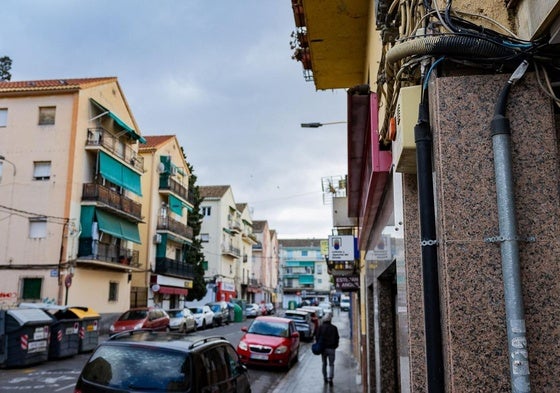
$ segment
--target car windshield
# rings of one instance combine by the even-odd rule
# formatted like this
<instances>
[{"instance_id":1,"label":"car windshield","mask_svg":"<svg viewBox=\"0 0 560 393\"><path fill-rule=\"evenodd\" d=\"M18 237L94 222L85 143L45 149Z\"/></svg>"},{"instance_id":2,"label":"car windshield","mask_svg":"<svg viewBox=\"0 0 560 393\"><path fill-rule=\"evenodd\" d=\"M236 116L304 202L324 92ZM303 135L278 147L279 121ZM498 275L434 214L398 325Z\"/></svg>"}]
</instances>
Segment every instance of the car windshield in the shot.
<instances>
[{"instance_id":1,"label":"car windshield","mask_svg":"<svg viewBox=\"0 0 560 393\"><path fill-rule=\"evenodd\" d=\"M118 319L122 321L134 320L138 320L143 319L147 317L148 311L146 310L130 310L126 312Z\"/></svg>"},{"instance_id":2,"label":"car windshield","mask_svg":"<svg viewBox=\"0 0 560 393\"><path fill-rule=\"evenodd\" d=\"M84 367L81 377L86 381L116 389L158 392L171 392L186 391L191 387L192 373L190 359L185 353L168 350L155 350L151 348L141 348L123 345L115 346L100 346L95 353ZM159 367L154 367L155 363Z\"/></svg>"},{"instance_id":3,"label":"car windshield","mask_svg":"<svg viewBox=\"0 0 560 393\"><path fill-rule=\"evenodd\" d=\"M173 318L179 318L183 316L183 311L181 310L171 310L167 311L168 315Z\"/></svg>"},{"instance_id":4,"label":"car windshield","mask_svg":"<svg viewBox=\"0 0 560 393\"><path fill-rule=\"evenodd\" d=\"M220 312L221 310L220 306L218 305L211 305L210 307L212 311L216 312Z\"/></svg>"},{"instance_id":5,"label":"car windshield","mask_svg":"<svg viewBox=\"0 0 560 393\"><path fill-rule=\"evenodd\" d=\"M194 314L201 314L203 313L202 308L198 308L194 307L196 308L190 308L190 311Z\"/></svg>"},{"instance_id":6,"label":"car windshield","mask_svg":"<svg viewBox=\"0 0 560 393\"><path fill-rule=\"evenodd\" d=\"M263 335L282 337L289 337L289 328L288 324L284 323L271 322L259 321L257 320L252 323L248 330L248 333Z\"/></svg>"},{"instance_id":7,"label":"car windshield","mask_svg":"<svg viewBox=\"0 0 560 393\"><path fill-rule=\"evenodd\" d=\"M292 314L287 314L286 317L298 322L305 322L306 320L305 316L304 315Z\"/></svg>"}]
</instances>

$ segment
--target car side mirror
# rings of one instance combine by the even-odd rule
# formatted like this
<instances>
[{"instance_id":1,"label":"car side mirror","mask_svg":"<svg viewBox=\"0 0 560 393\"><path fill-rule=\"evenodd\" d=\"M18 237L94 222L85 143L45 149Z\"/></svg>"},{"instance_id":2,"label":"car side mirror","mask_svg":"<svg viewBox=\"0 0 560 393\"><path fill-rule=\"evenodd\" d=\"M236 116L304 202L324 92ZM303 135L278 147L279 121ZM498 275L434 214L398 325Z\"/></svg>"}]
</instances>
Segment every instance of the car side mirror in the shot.
<instances>
[{"instance_id":1,"label":"car side mirror","mask_svg":"<svg viewBox=\"0 0 560 393\"><path fill-rule=\"evenodd\" d=\"M246 332L248 332L248 328L246 326L242 326L244 327L241 327L241 331Z\"/></svg>"},{"instance_id":2,"label":"car side mirror","mask_svg":"<svg viewBox=\"0 0 560 393\"><path fill-rule=\"evenodd\" d=\"M300 336L299 332L293 332L291 336L293 338L299 338Z\"/></svg>"}]
</instances>

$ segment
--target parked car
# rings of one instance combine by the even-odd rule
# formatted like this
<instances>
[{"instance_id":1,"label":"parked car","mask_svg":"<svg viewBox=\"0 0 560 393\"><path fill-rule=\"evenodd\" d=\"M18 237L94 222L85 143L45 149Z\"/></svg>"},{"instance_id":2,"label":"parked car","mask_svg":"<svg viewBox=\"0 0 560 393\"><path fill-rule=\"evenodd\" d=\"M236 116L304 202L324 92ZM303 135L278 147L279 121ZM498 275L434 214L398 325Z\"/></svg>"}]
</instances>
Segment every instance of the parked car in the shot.
<instances>
[{"instance_id":1,"label":"parked car","mask_svg":"<svg viewBox=\"0 0 560 393\"><path fill-rule=\"evenodd\" d=\"M297 308L296 311L303 311L308 313L314 326L314 333L318 331L320 324L320 320L317 314L317 311L313 309L313 306L305 306L301 308Z\"/></svg>"},{"instance_id":2,"label":"parked car","mask_svg":"<svg viewBox=\"0 0 560 393\"><path fill-rule=\"evenodd\" d=\"M273 303L267 303L266 302L265 307L267 311L267 315L271 315L275 314L275 308Z\"/></svg>"},{"instance_id":3,"label":"parked car","mask_svg":"<svg viewBox=\"0 0 560 393\"><path fill-rule=\"evenodd\" d=\"M220 302L213 302L205 304L214 312L214 325L220 326L224 324L229 324L229 310L227 302L224 301Z\"/></svg>"},{"instance_id":4,"label":"parked car","mask_svg":"<svg viewBox=\"0 0 560 393\"><path fill-rule=\"evenodd\" d=\"M318 307L320 307L323 309L324 313L332 313L332 304L329 302L320 302L318 305Z\"/></svg>"},{"instance_id":5,"label":"parked car","mask_svg":"<svg viewBox=\"0 0 560 393\"><path fill-rule=\"evenodd\" d=\"M350 308L350 297L348 296L343 295L342 297L341 295L340 305L340 309L344 311L348 311Z\"/></svg>"},{"instance_id":6,"label":"parked car","mask_svg":"<svg viewBox=\"0 0 560 393\"><path fill-rule=\"evenodd\" d=\"M186 333L197 330L197 326L195 317L192 313L188 308L184 309L171 309L166 311L170 318L169 326L170 330L177 330L182 333Z\"/></svg>"},{"instance_id":7,"label":"parked car","mask_svg":"<svg viewBox=\"0 0 560 393\"><path fill-rule=\"evenodd\" d=\"M260 308L258 304L255 303L251 303L246 305L246 317L251 318L255 318L261 315L262 314Z\"/></svg>"},{"instance_id":8,"label":"parked car","mask_svg":"<svg viewBox=\"0 0 560 393\"><path fill-rule=\"evenodd\" d=\"M272 316L260 316L255 318L249 327L244 327L241 329L244 333L237 347L237 352L242 363L250 365L262 365L285 368L287 369L299 360L300 337L295 324L291 319Z\"/></svg>"},{"instance_id":9,"label":"parked car","mask_svg":"<svg viewBox=\"0 0 560 393\"><path fill-rule=\"evenodd\" d=\"M213 327L214 323L214 312L206 305L202 306L194 307L188 307L193 314L195 318L198 329L207 329L205 328Z\"/></svg>"},{"instance_id":10,"label":"parked car","mask_svg":"<svg viewBox=\"0 0 560 393\"><path fill-rule=\"evenodd\" d=\"M315 325L311 318L310 314L304 311L290 310L286 310L284 317L293 320L295 324L297 330L300 334L301 339L305 341L310 341L313 339L315 332Z\"/></svg>"},{"instance_id":11,"label":"parked car","mask_svg":"<svg viewBox=\"0 0 560 393\"><path fill-rule=\"evenodd\" d=\"M120 333L99 344L84 366L78 378L74 391L82 393L105 392L197 392L250 393L251 389L247 369L240 361L235 349L227 340L217 337L201 337L193 335L145 331L135 331L128 333Z\"/></svg>"},{"instance_id":12,"label":"parked car","mask_svg":"<svg viewBox=\"0 0 560 393\"><path fill-rule=\"evenodd\" d=\"M260 311L260 315L268 315L268 314L265 303L261 303L259 304L258 304Z\"/></svg>"},{"instance_id":13,"label":"parked car","mask_svg":"<svg viewBox=\"0 0 560 393\"><path fill-rule=\"evenodd\" d=\"M129 330L149 329L158 330L165 330L169 329L170 318L164 310L155 308L142 307L140 308L133 308L121 314L117 320L109 326L110 335Z\"/></svg>"},{"instance_id":14,"label":"parked car","mask_svg":"<svg viewBox=\"0 0 560 393\"><path fill-rule=\"evenodd\" d=\"M325 312L323 308L318 306L303 306L302 309L306 310L310 310L314 311L319 319L322 319L325 314Z\"/></svg>"}]
</instances>

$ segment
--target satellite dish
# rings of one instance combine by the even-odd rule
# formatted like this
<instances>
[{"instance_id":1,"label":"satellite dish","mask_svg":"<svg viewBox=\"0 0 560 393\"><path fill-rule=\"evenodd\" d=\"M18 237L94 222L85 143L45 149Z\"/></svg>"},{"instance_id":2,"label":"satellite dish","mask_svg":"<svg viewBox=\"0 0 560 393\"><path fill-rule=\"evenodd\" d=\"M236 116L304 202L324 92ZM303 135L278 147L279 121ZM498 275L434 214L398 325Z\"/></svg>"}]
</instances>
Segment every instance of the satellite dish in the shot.
<instances>
[{"instance_id":1,"label":"satellite dish","mask_svg":"<svg viewBox=\"0 0 560 393\"><path fill-rule=\"evenodd\" d=\"M158 165L157 170L159 174L160 172L160 174L165 172L165 166L164 164L160 162Z\"/></svg>"}]
</instances>

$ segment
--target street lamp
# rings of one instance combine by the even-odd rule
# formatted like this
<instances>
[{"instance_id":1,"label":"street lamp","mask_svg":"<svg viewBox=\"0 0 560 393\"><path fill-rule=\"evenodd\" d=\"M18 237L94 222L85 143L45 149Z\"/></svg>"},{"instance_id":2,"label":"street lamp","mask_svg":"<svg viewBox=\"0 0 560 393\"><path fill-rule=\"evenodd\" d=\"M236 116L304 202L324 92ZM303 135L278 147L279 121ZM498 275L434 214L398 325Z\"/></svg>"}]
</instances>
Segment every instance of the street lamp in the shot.
<instances>
[{"instance_id":1,"label":"street lamp","mask_svg":"<svg viewBox=\"0 0 560 393\"><path fill-rule=\"evenodd\" d=\"M6 159L5 156L1 155L0 156L0 183L2 179L2 172L3 162L6 162L13 166L13 175L15 178L16 172L16 167L14 163Z\"/></svg>"},{"instance_id":2,"label":"street lamp","mask_svg":"<svg viewBox=\"0 0 560 393\"><path fill-rule=\"evenodd\" d=\"M301 123L301 127L304 128L318 128L324 126L324 125L341 124L348 123L345 121L339 121L335 122L329 122L323 123L317 122L305 123Z\"/></svg>"}]
</instances>

